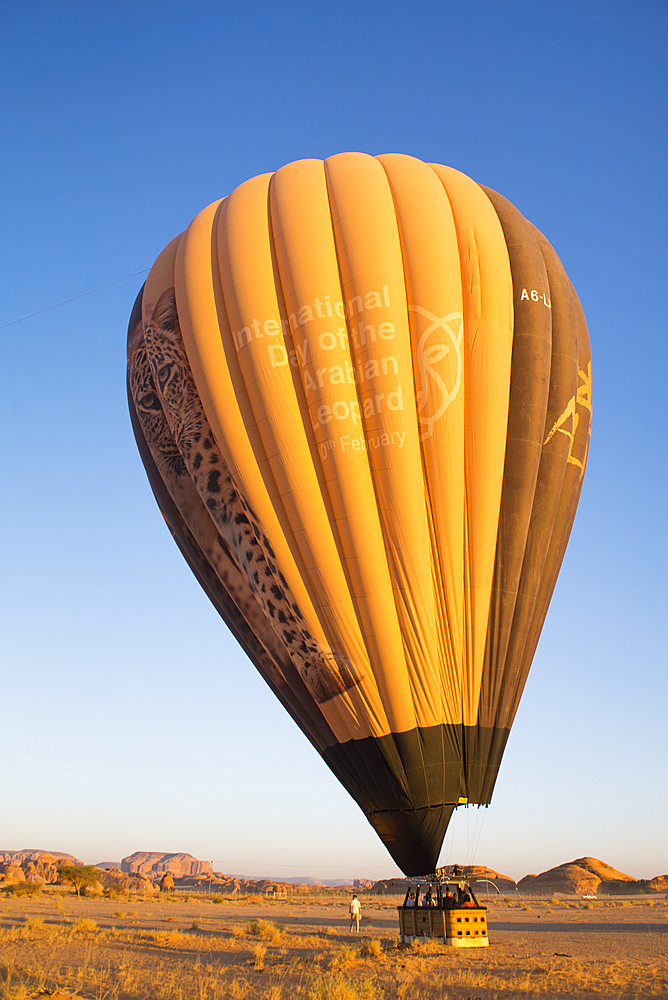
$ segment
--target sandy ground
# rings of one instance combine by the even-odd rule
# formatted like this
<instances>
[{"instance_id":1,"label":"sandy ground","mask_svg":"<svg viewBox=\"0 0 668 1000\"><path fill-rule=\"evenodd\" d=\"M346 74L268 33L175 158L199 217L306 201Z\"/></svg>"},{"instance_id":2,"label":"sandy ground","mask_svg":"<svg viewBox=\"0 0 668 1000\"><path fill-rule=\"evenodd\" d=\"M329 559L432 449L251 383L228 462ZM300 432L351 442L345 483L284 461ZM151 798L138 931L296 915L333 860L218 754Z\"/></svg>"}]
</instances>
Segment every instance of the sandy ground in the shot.
<instances>
[{"instance_id":1,"label":"sandy ground","mask_svg":"<svg viewBox=\"0 0 668 1000\"><path fill-rule=\"evenodd\" d=\"M397 898L362 896L363 918L360 938L348 932L347 899L299 897L284 901L225 901L217 904L204 897L101 900L45 895L40 898L0 898L0 1000L74 991L92 1000L191 1000L267 997L277 1000L309 996L321 1000L365 1000L374 998L500 1000L534 997L660 997L668 1000L668 901L589 902L559 900L487 901L490 948L460 950L432 944L398 948Z\"/></svg>"}]
</instances>

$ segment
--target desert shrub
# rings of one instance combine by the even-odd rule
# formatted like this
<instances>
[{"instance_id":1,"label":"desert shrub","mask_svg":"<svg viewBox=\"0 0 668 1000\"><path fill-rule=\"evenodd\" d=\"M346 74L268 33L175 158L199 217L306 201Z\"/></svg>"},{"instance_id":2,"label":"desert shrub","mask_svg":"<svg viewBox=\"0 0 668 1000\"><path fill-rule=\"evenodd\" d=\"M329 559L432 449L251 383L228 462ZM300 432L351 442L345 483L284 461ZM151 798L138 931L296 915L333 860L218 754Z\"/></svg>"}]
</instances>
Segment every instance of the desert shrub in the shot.
<instances>
[{"instance_id":1,"label":"desert shrub","mask_svg":"<svg viewBox=\"0 0 668 1000\"><path fill-rule=\"evenodd\" d=\"M231 933L234 938L246 937L246 931L243 927L235 926L231 929Z\"/></svg>"},{"instance_id":2,"label":"desert shrub","mask_svg":"<svg viewBox=\"0 0 668 1000\"><path fill-rule=\"evenodd\" d=\"M282 935L282 928L274 923L258 918L248 921L247 930L249 934L255 935L266 938L270 941L275 941Z\"/></svg>"},{"instance_id":3,"label":"desert shrub","mask_svg":"<svg viewBox=\"0 0 668 1000\"><path fill-rule=\"evenodd\" d=\"M32 897L40 895L43 888L41 884L33 882L20 882L3 888L4 894L8 896L27 897Z\"/></svg>"},{"instance_id":4,"label":"desert shrub","mask_svg":"<svg viewBox=\"0 0 668 1000\"><path fill-rule=\"evenodd\" d=\"M103 893L105 898L113 900L123 898L127 895L124 889L119 883L112 883L104 888Z\"/></svg>"},{"instance_id":5,"label":"desert shrub","mask_svg":"<svg viewBox=\"0 0 668 1000\"><path fill-rule=\"evenodd\" d=\"M84 934L88 934L98 930L97 925L95 921L89 918L82 918L78 920L73 929L73 933Z\"/></svg>"},{"instance_id":6,"label":"desert shrub","mask_svg":"<svg viewBox=\"0 0 668 1000\"><path fill-rule=\"evenodd\" d=\"M214 904L221 904L225 902L224 898L221 896L214 896L212 900Z\"/></svg>"},{"instance_id":7,"label":"desert shrub","mask_svg":"<svg viewBox=\"0 0 668 1000\"><path fill-rule=\"evenodd\" d=\"M372 979L352 979L338 972L330 972L316 978L312 983L306 995L309 1000L375 1000L380 995Z\"/></svg>"},{"instance_id":8,"label":"desert shrub","mask_svg":"<svg viewBox=\"0 0 668 1000\"><path fill-rule=\"evenodd\" d=\"M29 917L24 925L20 930L20 937L29 940L42 938L49 935L50 929L44 923L42 919L34 917Z\"/></svg>"},{"instance_id":9,"label":"desert shrub","mask_svg":"<svg viewBox=\"0 0 668 1000\"><path fill-rule=\"evenodd\" d=\"M365 938L361 943L359 951L362 956L369 957L379 957L382 953L382 946L379 939L373 939Z\"/></svg>"}]
</instances>

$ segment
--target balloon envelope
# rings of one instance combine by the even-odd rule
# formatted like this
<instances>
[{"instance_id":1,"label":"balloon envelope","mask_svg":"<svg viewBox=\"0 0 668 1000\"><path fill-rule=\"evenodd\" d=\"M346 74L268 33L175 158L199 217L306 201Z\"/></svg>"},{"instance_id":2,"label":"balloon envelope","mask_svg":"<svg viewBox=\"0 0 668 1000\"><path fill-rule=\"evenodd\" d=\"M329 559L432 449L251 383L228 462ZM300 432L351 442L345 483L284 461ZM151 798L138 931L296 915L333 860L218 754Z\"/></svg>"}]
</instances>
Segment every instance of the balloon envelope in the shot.
<instances>
[{"instance_id":1,"label":"balloon envelope","mask_svg":"<svg viewBox=\"0 0 668 1000\"><path fill-rule=\"evenodd\" d=\"M539 636L573 520L586 461L591 417L591 360L586 326L578 299L551 245L507 200L453 169L406 156L343 153L324 160L301 160L248 181L204 211L160 254L134 307L128 337L128 387L134 431L156 499L180 549L215 606L266 681L365 813L399 866L409 875L433 871L450 816L459 803L489 803L504 748Z\"/></svg>"}]
</instances>

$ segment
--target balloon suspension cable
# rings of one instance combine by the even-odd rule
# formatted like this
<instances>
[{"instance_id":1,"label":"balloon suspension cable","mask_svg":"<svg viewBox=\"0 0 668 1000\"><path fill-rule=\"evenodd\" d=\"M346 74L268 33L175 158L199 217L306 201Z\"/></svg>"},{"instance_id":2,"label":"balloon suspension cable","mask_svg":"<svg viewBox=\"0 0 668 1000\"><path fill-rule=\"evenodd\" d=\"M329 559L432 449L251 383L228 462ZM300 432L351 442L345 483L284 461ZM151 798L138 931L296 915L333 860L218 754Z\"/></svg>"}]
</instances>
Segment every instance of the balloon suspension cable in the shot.
<instances>
[{"instance_id":1,"label":"balloon suspension cable","mask_svg":"<svg viewBox=\"0 0 668 1000\"><path fill-rule=\"evenodd\" d=\"M469 870L474 866L463 866L455 864L438 867L434 872L418 876L410 876L405 880L409 882L419 884L439 884L441 885L467 883L473 883L487 880L479 878Z\"/></svg>"}]
</instances>

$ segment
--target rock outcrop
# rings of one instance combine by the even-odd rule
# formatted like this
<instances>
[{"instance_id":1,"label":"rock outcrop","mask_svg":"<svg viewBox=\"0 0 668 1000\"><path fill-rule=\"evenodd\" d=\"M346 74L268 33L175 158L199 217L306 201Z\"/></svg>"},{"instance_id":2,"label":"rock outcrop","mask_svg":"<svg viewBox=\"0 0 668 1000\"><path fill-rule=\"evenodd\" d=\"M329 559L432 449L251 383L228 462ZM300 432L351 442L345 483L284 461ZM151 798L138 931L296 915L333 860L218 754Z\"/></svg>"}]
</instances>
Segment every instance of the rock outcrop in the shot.
<instances>
[{"instance_id":1,"label":"rock outcrop","mask_svg":"<svg viewBox=\"0 0 668 1000\"><path fill-rule=\"evenodd\" d=\"M409 879L392 878L380 880L374 883L370 891L377 894L387 894L394 895L408 892Z\"/></svg>"},{"instance_id":2,"label":"rock outcrop","mask_svg":"<svg viewBox=\"0 0 668 1000\"><path fill-rule=\"evenodd\" d=\"M20 866L9 863L10 864L0 864L0 883L5 886L9 886L21 882L25 882L25 874Z\"/></svg>"},{"instance_id":3,"label":"rock outcrop","mask_svg":"<svg viewBox=\"0 0 668 1000\"><path fill-rule=\"evenodd\" d=\"M157 886L149 879L141 876L128 874L117 869L104 870L100 869L99 880L102 884L103 888L107 889L115 886L124 892L137 892L146 895L156 894L159 890Z\"/></svg>"},{"instance_id":4,"label":"rock outcrop","mask_svg":"<svg viewBox=\"0 0 668 1000\"><path fill-rule=\"evenodd\" d=\"M22 865L27 861L38 861L38 859L46 857L54 859L59 864L64 862L76 865L81 865L84 863L72 855L66 853L54 851L47 851L35 849L24 849L17 851L0 851L0 863L8 863L16 865Z\"/></svg>"},{"instance_id":5,"label":"rock outcrop","mask_svg":"<svg viewBox=\"0 0 668 1000\"><path fill-rule=\"evenodd\" d=\"M10 884L17 881L26 881L42 885L55 883L58 879L58 867L62 862L63 856L56 856L50 853L28 852L4 852L4 856L14 855L19 856L19 860L0 862L0 872L4 877L4 884ZM20 856L28 854L28 859L24 858L21 862ZM65 861L71 856L64 856ZM78 863L74 858L74 863Z\"/></svg>"},{"instance_id":6,"label":"rock outcrop","mask_svg":"<svg viewBox=\"0 0 668 1000\"><path fill-rule=\"evenodd\" d=\"M136 852L122 859L121 864L121 870L125 873L143 875L160 875L168 870L176 879L185 876L209 873L211 869L210 862L198 860L188 853Z\"/></svg>"},{"instance_id":7,"label":"rock outcrop","mask_svg":"<svg viewBox=\"0 0 668 1000\"><path fill-rule=\"evenodd\" d=\"M596 858L584 857L551 869L538 875L526 875L518 884L519 891L524 893L547 894L558 892L569 894L577 894L605 892L605 882L634 882L633 877L619 871Z\"/></svg>"}]
</instances>

